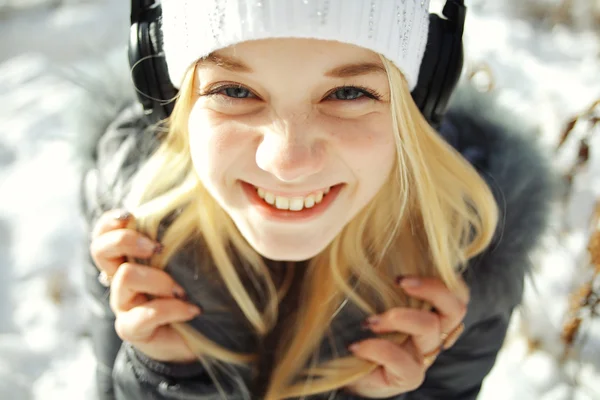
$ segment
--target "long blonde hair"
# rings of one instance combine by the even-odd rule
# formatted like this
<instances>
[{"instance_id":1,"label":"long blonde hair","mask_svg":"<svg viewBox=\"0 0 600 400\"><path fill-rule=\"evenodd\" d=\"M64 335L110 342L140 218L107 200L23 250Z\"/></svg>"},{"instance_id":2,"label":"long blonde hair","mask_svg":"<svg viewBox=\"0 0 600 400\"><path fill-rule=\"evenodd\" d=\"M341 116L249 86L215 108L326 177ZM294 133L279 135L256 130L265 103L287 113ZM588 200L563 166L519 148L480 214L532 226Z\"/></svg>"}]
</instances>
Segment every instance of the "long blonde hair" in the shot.
<instances>
[{"instance_id":1,"label":"long blonde hair","mask_svg":"<svg viewBox=\"0 0 600 400\"><path fill-rule=\"evenodd\" d=\"M393 284L394 277L401 275L438 277L453 291L464 290L457 279L468 259L483 251L490 243L497 224L498 210L490 190L472 166L431 128L414 103L403 75L390 61L382 57L389 79L396 154L395 168L376 197L349 222L327 248L308 262L302 281L298 308L288 334L280 337L273 369L264 398L270 400L310 395L338 389L373 371L378 365L350 356L335 358L317 364L315 356L339 307L349 301L369 316L400 305L428 309L430 305L405 297ZM264 337L278 321L278 305L292 283L288 278L277 288L262 257L246 242L229 216L209 194L195 174L190 157L187 128L190 111L196 98L195 66L188 71L173 113L167 122L167 133L160 146L135 177L126 205L135 215L138 229L155 238L164 219L176 212L161 238L165 251L152 259L152 265L164 268L171 257L192 237L200 237L227 290L259 337ZM201 361L213 359L238 365L247 365L257 360L257 354L239 354L215 343L186 324L173 325ZM252 299L231 255L230 248L250 267L244 271L263 284L267 301L261 308ZM408 338L406 334L388 334L379 336L400 344ZM312 358L311 367L303 367Z\"/></svg>"}]
</instances>

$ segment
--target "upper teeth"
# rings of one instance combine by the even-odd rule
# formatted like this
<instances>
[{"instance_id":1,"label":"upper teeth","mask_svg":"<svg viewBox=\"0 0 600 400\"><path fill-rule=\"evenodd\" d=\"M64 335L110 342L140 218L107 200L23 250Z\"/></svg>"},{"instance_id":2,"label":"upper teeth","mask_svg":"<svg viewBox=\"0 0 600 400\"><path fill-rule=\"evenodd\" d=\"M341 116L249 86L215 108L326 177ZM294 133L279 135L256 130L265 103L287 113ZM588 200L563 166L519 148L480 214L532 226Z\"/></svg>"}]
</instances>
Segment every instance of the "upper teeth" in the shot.
<instances>
[{"instance_id":1,"label":"upper teeth","mask_svg":"<svg viewBox=\"0 0 600 400\"><path fill-rule=\"evenodd\" d=\"M291 197L277 196L261 188L256 188L260 198L264 199L268 204L273 205L278 209L284 210L299 211L305 208L312 208L315 204L319 204L323 199L324 195L328 194L331 188L328 188L323 191L318 191L305 197Z\"/></svg>"}]
</instances>

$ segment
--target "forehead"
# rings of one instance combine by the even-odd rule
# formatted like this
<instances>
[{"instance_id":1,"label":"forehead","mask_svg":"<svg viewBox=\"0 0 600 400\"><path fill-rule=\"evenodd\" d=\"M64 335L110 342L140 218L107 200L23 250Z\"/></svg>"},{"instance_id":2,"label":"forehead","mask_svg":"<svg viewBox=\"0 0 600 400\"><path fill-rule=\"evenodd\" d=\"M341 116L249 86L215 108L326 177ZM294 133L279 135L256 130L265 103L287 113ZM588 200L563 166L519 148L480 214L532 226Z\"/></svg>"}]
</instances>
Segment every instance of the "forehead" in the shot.
<instances>
[{"instance_id":1,"label":"forehead","mask_svg":"<svg viewBox=\"0 0 600 400\"><path fill-rule=\"evenodd\" d=\"M274 68L296 70L300 67L304 69L321 71L325 75L341 78L369 74L386 74L385 68L378 54L370 50L353 45L339 42L313 39L277 38L243 42L217 51L198 61L198 67L216 67L239 73L253 73L257 71Z\"/></svg>"}]
</instances>

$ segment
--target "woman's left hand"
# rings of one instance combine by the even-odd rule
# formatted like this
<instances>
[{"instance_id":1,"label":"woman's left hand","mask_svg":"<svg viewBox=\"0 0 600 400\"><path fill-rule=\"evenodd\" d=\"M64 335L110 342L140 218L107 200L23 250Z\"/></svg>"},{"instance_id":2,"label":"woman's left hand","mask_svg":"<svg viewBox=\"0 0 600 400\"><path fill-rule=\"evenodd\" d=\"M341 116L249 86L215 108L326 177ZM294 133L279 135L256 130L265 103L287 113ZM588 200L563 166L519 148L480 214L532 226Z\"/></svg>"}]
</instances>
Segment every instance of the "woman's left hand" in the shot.
<instances>
[{"instance_id":1,"label":"woman's left hand","mask_svg":"<svg viewBox=\"0 0 600 400\"><path fill-rule=\"evenodd\" d=\"M464 289L460 295L453 294L440 280L431 278L405 278L399 284L409 296L423 300L432 305L435 311L427 311L398 307L369 318L365 321L364 327L377 333L401 332L412 336L400 346L388 340L375 338L355 343L349 349L357 357L379 364L378 368L368 375L345 387L346 391L367 398L385 398L414 390L423 383L426 371L433 362L440 350L450 348L456 341L464 329L462 321L466 314L469 297L467 285L460 281Z\"/></svg>"}]
</instances>

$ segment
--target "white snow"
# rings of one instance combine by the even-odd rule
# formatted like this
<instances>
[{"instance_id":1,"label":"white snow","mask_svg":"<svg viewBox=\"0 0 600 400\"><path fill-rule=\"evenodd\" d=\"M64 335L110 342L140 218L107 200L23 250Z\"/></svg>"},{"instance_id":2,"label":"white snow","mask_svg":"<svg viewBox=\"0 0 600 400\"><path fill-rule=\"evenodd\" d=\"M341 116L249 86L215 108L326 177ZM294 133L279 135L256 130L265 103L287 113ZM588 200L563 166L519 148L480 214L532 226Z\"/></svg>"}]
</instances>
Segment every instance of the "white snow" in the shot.
<instances>
[{"instance_id":1,"label":"white snow","mask_svg":"<svg viewBox=\"0 0 600 400\"><path fill-rule=\"evenodd\" d=\"M86 161L74 139L78 134L72 121L84 94L75 77L92 70L103 53L123 58L123 68L127 68L124 47L128 36L128 2L123 0L0 0L0 131L0 398L13 400L92 399L94 361L88 336L80 264L85 252L85 226L79 214L79 170ZM551 25L557 14L540 18L540 10L556 10L561 0L504 1L474 0L470 3L465 41L468 71L483 62L490 66L501 101L539 129L541 143L552 149L567 121L600 98L600 2L596 0L573 0L566 21L576 21L576 26ZM597 127L588 168L578 174L570 201L556 212L555 235L550 235L539 253L534 285L528 284L522 313L516 314L507 340L494 369L485 382L480 399L600 400L600 320L585 326L586 340L578 343L578 359L561 367L557 360L561 352L560 332L568 304L567 295L586 277L585 260L589 218L595 199L600 198L600 137ZM557 166L565 170L576 154L576 144L586 128L579 127L556 160ZM526 336L539 342L539 351L528 352ZM434 0L434 8L440 8L441 0Z\"/></svg>"}]
</instances>

